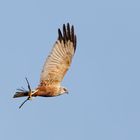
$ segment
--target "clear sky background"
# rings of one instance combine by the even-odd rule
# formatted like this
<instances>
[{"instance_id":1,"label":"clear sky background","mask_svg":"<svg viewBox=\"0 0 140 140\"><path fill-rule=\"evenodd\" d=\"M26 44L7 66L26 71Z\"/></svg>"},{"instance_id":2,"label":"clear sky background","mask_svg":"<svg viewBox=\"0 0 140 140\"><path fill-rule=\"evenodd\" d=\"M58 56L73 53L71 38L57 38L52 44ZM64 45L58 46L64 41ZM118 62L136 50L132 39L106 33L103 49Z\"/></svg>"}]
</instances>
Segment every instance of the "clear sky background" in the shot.
<instances>
[{"instance_id":1,"label":"clear sky background","mask_svg":"<svg viewBox=\"0 0 140 140\"><path fill-rule=\"evenodd\" d=\"M68 1L62 0L57 1L53 0L4 0L0 2L0 88L0 139L3 140L87 140L140 140L140 2L135 0L118 0L114 1L108 0L100 0L96 1L92 0L72 0ZM26 87L25 77L28 77L33 89L39 84L40 74L45 60L57 38L57 29L62 28L62 24L69 22L74 25L78 40L76 54L75 54L71 68L68 72L62 84L69 89L69 95L65 95L53 98L43 98L39 97L27 102L19 111L18 106L23 102L24 98L16 99L12 98L17 88Z\"/></svg>"}]
</instances>

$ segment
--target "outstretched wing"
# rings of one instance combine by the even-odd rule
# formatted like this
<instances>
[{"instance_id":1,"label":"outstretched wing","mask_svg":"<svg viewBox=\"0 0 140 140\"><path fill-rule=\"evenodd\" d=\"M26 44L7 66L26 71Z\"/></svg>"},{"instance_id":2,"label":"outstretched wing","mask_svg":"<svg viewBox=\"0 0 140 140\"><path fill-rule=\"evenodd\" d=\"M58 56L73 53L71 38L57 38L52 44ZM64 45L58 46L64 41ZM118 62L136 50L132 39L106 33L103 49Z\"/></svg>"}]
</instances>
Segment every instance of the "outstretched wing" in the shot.
<instances>
[{"instance_id":1,"label":"outstretched wing","mask_svg":"<svg viewBox=\"0 0 140 140\"><path fill-rule=\"evenodd\" d=\"M64 23L63 28L63 34L59 28L58 31L58 38L53 48L44 65L41 75L40 79L40 83L45 82L45 84L50 85L59 85L63 79L66 73L69 68L76 49L76 36L74 32L74 26L71 26L70 28L69 22L66 26Z\"/></svg>"}]
</instances>

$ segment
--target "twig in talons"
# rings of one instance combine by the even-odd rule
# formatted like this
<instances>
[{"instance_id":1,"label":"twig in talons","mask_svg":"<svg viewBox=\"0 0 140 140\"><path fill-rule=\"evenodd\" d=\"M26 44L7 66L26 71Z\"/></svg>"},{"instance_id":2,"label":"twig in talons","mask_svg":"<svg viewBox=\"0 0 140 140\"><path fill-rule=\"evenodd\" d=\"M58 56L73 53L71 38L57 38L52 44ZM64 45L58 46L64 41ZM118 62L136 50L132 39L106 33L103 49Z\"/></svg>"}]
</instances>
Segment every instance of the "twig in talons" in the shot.
<instances>
[{"instance_id":1,"label":"twig in talons","mask_svg":"<svg viewBox=\"0 0 140 140\"><path fill-rule=\"evenodd\" d=\"M29 96L19 107L19 109L29 100L30 100Z\"/></svg>"},{"instance_id":2,"label":"twig in talons","mask_svg":"<svg viewBox=\"0 0 140 140\"><path fill-rule=\"evenodd\" d=\"M28 80L25 76L25 79L27 83L28 89L30 91L26 91L23 87L21 89L17 89L22 92L27 92L28 94L28 98L19 106L19 110L27 101L32 99L32 94L31 96L32 91Z\"/></svg>"},{"instance_id":3,"label":"twig in talons","mask_svg":"<svg viewBox=\"0 0 140 140\"><path fill-rule=\"evenodd\" d=\"M25 77L28 87L29 91L31 91L31 89L28 79Z\"/></svg>"}]
</instances>

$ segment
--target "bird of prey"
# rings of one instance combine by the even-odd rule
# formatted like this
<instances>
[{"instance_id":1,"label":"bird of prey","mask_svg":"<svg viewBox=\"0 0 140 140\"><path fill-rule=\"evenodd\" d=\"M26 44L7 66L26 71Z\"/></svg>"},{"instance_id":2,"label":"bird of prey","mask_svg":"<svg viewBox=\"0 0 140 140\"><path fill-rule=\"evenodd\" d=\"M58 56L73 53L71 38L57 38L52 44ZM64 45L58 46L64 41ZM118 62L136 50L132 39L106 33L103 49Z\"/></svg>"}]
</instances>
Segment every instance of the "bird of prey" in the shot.
<instances>
[{"instance_id":1,"label":"bird of prey","mask_svg":"<svg viewBox=\"0 0 140 140\"><path fill-rule=\"evenodd\" d=\"M53 47L52 50L46 60L41 73L40 79L40 83L36 89L32 90L28 81L26 77L26 81L28 85L28 90L23 89L25 88L19 89L17 89L17 91L13 97L14 98L22 97L26 97L27 95L27 99L21 104L19 108L21 108L24 103L29 100L33 97L39 96L46 97L52 97L61 95L65 93L68 93L68 90L64 87L61 86L61 83L65 75L71 64L72 60L73 57L76 50L76 36L74 32L74 28L73 24L71 27L69 23L65 24L67 25L63 24L63 27L62 32L59 28L58 31L58 38Z\"/></svg>"}]
</instances>

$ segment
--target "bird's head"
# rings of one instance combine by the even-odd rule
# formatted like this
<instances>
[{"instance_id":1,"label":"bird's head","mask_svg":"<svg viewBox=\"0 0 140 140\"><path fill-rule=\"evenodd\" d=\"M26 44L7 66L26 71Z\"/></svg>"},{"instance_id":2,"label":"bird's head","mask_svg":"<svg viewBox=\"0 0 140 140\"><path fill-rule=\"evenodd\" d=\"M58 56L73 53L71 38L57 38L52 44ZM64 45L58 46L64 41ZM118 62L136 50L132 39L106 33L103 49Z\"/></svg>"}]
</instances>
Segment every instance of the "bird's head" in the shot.
<instances>
[{"instance_id":1,"label":"bird's head","mask_svg":"<svg viewBox=\"0 0 140 140\"><path fill-rule=\"evenodd\" d=\"M67 93L68 95L68 90L64 87L60 87L59 95L60 93L60 95L63 94Z\"/></svg>"}]
</instances>

